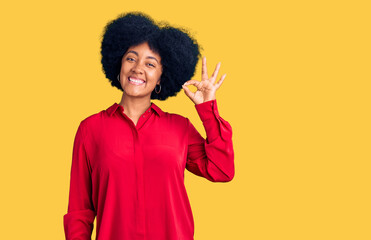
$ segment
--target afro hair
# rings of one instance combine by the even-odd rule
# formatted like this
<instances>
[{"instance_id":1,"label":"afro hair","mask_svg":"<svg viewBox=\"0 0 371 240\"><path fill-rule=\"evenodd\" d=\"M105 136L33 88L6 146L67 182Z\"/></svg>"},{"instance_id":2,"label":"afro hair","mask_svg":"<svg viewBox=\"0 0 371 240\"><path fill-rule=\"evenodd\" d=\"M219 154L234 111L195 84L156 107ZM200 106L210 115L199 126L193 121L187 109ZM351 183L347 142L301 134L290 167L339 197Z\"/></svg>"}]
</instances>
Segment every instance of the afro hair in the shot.
<instances>
[{"instance_id":1,"label":"afro hair","mask_svg":"<svg viewBox=\"0 0 371 240\"><path fill-rule=\"evenodd\" d=\"M156 24L152 18L140 12L131 12L119 15L116 19L109 22L105 27L102 35L101 52L102 57L101 60L103 70L111 85L123 91L120 83L117 79L117 75L120 73L122 57L131 46L135 46L145 42L147 42L152 51L158 53L161 57L162 68L161 83L161 90L158 95L154 90L151 94L151 99L164 100L171 96L175 96L182 88L182 85L193 77L198 60L200 56L200 48L196 40L192 38L186 30L169 26L167 23Z\"/></svg>"}]
</instances>

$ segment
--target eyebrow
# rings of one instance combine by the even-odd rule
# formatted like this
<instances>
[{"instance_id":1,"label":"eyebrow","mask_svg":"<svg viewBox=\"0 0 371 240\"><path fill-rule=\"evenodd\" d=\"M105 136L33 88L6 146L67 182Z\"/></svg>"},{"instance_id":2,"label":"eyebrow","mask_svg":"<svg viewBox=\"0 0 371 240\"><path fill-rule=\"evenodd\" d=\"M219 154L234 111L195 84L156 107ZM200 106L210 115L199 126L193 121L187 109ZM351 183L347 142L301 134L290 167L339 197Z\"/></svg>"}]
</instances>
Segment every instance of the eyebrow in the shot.
<instances>
[{"instance_id":1,"label":"eyebrow","mask_svg":"<svg viewBox=\"0 0 371 240\"><path fill-rule=\"evenodd\" d=\"M128 51L127 54L130 53L132 53L136 55L137 56L139 56L137 52L132 50L130 51ZM159 62L155 57L151 56L147 56L146 58L153 59L159 63Z\"/></svg>"}]
</instances>

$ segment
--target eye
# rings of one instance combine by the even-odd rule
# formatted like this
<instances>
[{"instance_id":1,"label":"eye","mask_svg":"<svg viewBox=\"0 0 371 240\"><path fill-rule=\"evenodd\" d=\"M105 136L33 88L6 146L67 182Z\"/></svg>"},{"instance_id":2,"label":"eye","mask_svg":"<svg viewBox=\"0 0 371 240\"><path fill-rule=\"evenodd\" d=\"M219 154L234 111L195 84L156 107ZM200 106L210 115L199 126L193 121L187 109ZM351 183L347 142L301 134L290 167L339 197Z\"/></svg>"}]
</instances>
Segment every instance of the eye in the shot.
<instances>
[{"instance_id":1,"label":"eye","mask_svg":"<svg viewBox=\"0 0 371 240\"><path fill-rule=\"evenodd\" d=\"M127 57L126 60L131 62L135 61L135 59L131 57Z\"/></svg>"},{"instance_id":2,"label":"eye","mask_svg":"<svg viewBox=\"0 0 371 240\"><path fill-rule=\"evenodd\" d=\"M151 67L155 67L155 65L151 63L147 63L147 65Z\"/></svg>"}]
</instances>

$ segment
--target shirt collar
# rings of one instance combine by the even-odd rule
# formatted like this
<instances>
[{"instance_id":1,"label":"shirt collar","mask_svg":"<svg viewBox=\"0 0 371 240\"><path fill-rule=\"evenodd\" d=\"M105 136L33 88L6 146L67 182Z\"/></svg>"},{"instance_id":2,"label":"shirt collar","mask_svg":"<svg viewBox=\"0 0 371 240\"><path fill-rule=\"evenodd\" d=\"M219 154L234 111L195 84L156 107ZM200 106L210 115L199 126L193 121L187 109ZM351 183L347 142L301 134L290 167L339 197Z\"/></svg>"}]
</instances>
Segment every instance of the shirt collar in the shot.
<instances>
[{"instance_id":1,"label":"shirt collar","mask_svg":"<svg viewBox=\"0 0 371 240\"><path fill-rule=\"evenodd\" d=\"M115 102L113 105L106 109L106 113L107 112L109 116L112 116L118 109L123 112L124 108L119 104ZM157 115L161 117L164 113L157 105L152 102L150 107Z\"/></svg>"}]
</instances>

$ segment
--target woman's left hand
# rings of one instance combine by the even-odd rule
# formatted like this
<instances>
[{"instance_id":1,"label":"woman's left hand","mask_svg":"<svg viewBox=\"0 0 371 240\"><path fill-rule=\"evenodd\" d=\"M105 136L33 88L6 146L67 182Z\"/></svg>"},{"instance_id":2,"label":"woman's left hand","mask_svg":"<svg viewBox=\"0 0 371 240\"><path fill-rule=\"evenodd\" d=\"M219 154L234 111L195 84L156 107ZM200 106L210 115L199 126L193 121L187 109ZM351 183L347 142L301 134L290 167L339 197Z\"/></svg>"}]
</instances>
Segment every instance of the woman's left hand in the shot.
<instances>
[{"instance_id":1,"label":"woman's left hand","mask_svg":"<svg viewBox=\"0 0 371 240\"><path fill-rule=\"evenodd\" d=\"M210 78L208 76L206 62L206 57L203 57L202 62L202 80L200 81L194 80L190 80L184 83L182 87L183 88L186 95L196 104L204 103L204 102L216 99L216 94L215 96L216 91L221 85L226 75L226 74L222 75L222 76L218 82L216 84L216 80L220 67L221 63L218 63L214 71L214 72ZM197 88L197 92L193 92L187 87L185 87L188 85L193 85Z\"/></svg>"}]
</instances>

